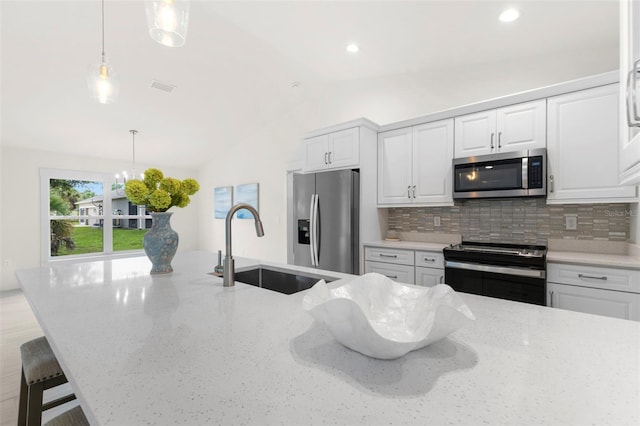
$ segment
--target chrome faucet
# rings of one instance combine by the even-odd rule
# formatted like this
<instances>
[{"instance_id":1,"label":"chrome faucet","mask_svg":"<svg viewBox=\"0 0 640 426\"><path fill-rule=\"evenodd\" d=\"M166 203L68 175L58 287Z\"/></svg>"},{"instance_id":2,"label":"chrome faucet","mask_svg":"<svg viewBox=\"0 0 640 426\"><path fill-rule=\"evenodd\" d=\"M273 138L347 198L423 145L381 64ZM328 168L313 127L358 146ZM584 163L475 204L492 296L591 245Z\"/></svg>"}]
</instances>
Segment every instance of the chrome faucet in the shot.
<instances>
[{"instance_id":1,"label":"chrome faucet","mask_svg":"<svg viewBox=\"0 0 640 426\"><path fill-rule=\"evenodd\" d=\"M263 226L257 210L252 205L242 203L233 205L227 214L225 222L226 253L223 265L223 286L227 287L235 285L235 269L234 260L232 256L231 231L231 220L236 211L243 209L247 210L253 214L255 223L256 233L258 237L264 236Z\"/></svg>"}]
</instances>

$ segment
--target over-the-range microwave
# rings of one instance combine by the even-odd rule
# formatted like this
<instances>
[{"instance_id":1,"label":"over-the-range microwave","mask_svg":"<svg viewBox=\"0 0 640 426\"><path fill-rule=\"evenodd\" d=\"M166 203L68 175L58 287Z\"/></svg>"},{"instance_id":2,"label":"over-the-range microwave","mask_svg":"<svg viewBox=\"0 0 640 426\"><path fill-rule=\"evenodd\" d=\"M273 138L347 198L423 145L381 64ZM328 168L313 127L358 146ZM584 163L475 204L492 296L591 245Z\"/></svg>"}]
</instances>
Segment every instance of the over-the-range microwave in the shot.
<instances>
[{"instance_id":1,"label":"over-the-range microwave","mask_svg":"<svg viewBox=\"0 0 640 426\"><path fill-rule=\"evenodd\" d=\"M546 196L546 148L526 150L454 159L452 164L453 174L453 199L460 199L520 197L537 197Z\"/></svg>"}]
</instances>

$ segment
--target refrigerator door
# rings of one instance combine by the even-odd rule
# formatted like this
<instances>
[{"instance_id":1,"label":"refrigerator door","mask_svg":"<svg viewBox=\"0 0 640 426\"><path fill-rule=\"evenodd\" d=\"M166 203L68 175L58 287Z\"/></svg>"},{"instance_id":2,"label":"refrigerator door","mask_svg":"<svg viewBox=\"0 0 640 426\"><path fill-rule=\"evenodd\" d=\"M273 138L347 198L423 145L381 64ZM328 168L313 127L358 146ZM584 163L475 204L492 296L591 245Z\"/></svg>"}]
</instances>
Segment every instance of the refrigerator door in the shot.
<instances>
[{"instance_id":1,"label":"refrigerator door","mask_svg":"<svg viewBox=\"0 0 640 426\"><path fill-rule=\"evenodd\" d=\"M294 233L293 252L295 265L312 267L311 242L310 226L312 198L315 193L315 174L295 174L293 177L293 223L288 225L294 227Z\"/></svg>"},{"instance_id":2,"label":"refrigerator door","mask_svg":"<svg viewBox=\"0 0 640 426\"><path fill-rule=\"evenodd\" d=\"M354 274L358 274L359 212L359 173L349 170L341 170L332 172L324 172L316 174L316 189L318 209L318 218L319 228L317 248L318 266L321 269Z\"/></svg>"}]
</instances>

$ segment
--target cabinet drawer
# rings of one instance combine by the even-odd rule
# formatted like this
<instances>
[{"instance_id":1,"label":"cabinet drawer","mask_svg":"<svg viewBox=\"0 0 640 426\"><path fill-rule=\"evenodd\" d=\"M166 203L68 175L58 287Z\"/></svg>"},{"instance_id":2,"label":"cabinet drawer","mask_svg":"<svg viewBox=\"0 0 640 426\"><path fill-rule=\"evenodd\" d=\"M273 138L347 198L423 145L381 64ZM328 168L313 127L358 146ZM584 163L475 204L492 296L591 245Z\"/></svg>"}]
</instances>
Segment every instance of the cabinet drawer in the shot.
<instances>
[{"instance_id":1,"label":"cabinet drawer","mask_svg":"<svg viewBox=\"0 0 640 426\"><path fill-rule=\"evenodd\" d=\"M375 272L386 276L394 281L409 284L414 284L414 266L402 265L379 262L367 261L365 264L365 273Z\"/></svg>"},{"instance_id":2,"label":"cabinet drawer","mask_svg":"<svg viewBox=\"0 0 640 426\"><path fill-rule=\"evenodd\" d=\"M365 247L365 260L399 264L406 265L414 265L414 250L409 250L393 249L373 247Z\"/></svg>"},{"instance_id":3,"label":"cabinet drawer","mask_svg":"<svg viewBox=\"0 0 640 426\"><path fill-rule=\"evenodd\" d=\"M550 263L548 266L548 277L546 281L556 283L574 285L585 287L640 293L640 271L614 268L585 266L583 265L559 264Z\"/></svg>"},{"instance_id":4,"label":"cabinet drawer","mask_svg":"<svg viewBox=\"0 0 640 426\"><path fill-rule=\"evenodd\" d=\"M616 318L640 321L640 294L583 287L578 286L548 283L547 288L547 305L552 307L586 313L607 316Z\"/></svg>"},{"instance_id":5,"label":"cabinet drawer","mask_svg":"<svg viewBox=\"0 0 640 426\"><path fill-rule=\"evenodd\" d=\"M420 267L415 267L415 284L422 286L432 287L438 284L444 284L444 269Z\"/></svg>"},{"instance_id":6,"label":"cabinet drawer","mask_svg":"<svg viewBox=\"0 0 640 426\"><path fill-rule=\"evenodd\" d=\"M442 252L420 251L415 251L415 265L430 268L444 268L444 257Z\"/></svg>"}]
</instances>

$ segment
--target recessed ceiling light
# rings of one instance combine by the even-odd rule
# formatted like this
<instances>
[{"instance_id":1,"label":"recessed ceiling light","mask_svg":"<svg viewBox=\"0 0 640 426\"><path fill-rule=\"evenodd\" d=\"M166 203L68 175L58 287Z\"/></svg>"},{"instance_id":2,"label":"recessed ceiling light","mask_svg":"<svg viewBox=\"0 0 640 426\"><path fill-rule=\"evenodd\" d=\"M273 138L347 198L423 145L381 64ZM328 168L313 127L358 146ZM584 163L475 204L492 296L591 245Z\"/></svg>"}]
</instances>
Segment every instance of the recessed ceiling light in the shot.
<instances>
[{"instance_id":1,"label":"recessed ceiling light","mask_svg":"<svg viewBox=\"0 0 640 426\"><path fill-rule=\"evenodd\" d=\"M359 47L357 44L353 43L346 45L346 50L351 53L356 53L359 51Z\"/></svg>"},{"instance_id":2,"label":"recessed ceiling light","mask_svg":"<svg viewBox=\"0 0 640 426\"><path fill-rule=\"evenodd\" d=\"M515 9L507 9L500 14L499 19L502 22L510 22L514 21L518 19L520 15L519 11Z\"/></svg>"}]
</instances>

